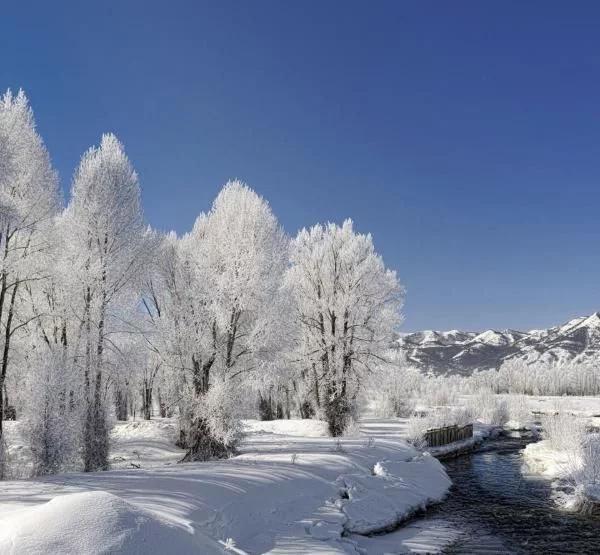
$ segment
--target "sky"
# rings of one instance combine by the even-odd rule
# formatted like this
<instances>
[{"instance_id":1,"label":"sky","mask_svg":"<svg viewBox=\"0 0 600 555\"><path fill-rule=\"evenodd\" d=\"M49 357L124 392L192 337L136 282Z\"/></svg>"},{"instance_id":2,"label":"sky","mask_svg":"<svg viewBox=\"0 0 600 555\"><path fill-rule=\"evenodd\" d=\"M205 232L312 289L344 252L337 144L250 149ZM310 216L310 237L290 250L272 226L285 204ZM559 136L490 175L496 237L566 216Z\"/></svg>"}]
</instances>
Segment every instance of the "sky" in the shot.
<instances>
[{"instance_id":1,"label":"sky","mask_svg":"<svg viewBox=\"0 0 600 555\"><path fill-rule=\"evenodd\" d=\"M81 154L109 131L118 135L140 176L145 214L153 228L186 232L200 212L206 211L227 179L241 178L269 201L285 230L292 235L304 226L351 217L359 231L372 233L376 248L407 288L403 330L435 329L542 328L600 309L600 2L362 1L110 1L31 1L3 3L0 13L0 90L24 88L66 192Z\"/></svg>"}]
</instances>

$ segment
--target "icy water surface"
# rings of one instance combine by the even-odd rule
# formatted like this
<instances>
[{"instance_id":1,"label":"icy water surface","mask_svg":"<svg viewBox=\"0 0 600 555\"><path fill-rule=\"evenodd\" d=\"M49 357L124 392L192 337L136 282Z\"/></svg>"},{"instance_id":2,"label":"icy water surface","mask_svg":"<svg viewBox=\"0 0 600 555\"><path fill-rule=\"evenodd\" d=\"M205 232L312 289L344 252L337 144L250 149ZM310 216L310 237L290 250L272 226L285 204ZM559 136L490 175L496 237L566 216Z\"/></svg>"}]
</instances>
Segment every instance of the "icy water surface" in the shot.
<instances>
[{"instance_id":1,"label":"icy water surface","mask_svg":"<svg viewBox=\"0 0 600 555\"><path fill-rule=\"evenodd\" d=\"M506 553L557 554L600 554L600 518L560 510L553 501L550 481L522 472L523 462L522 453L527 440L516 438L502 438L487 443L483 451L444 462L454 485L446 501L431 511L425 519L443 519L464 532L460 540L443 552L450 554Z\"/></svg>"}]
</instances>

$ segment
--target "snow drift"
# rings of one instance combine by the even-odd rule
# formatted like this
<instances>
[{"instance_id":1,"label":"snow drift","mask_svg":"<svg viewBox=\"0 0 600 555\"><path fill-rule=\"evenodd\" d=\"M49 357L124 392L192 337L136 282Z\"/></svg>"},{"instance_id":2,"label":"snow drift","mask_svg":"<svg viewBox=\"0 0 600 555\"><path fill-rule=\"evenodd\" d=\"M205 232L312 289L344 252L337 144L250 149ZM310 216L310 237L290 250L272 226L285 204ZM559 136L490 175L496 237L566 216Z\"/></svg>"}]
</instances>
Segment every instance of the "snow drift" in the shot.
<instances>
[{"instance_id":1,"label":"snow drift","mask_svg":"<svg viewBox=\"0 0 600 555\"><path fill-rule=\"evenodd\" d=\"M0 553L7 555L30 555L42 553L62 554L115 553L130 555L177 553L219 553L223 551L216 542L202 535L193 534L164 522L113 494L103 491L91 491L59 496L41 505L26 508L0 518Z\"/></svg>"}]
</instances>

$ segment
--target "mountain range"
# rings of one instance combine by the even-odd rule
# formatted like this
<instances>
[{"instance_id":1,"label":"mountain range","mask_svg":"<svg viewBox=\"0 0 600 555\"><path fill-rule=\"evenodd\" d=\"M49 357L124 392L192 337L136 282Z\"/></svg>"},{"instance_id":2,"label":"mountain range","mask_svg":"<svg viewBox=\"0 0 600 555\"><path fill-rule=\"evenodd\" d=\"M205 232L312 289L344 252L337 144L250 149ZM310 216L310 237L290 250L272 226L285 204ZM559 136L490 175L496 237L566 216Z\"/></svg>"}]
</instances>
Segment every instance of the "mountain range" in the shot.
<instances>
[{"instance_id":1,"label":"mountain range","mask_svg":"<svg viewBox=\"0 0 600 555\"><path fill-rule=\"evenodd\" d=\"M600 313L596 312L592 315L576 318L562 325L540 330L521 331L511 330L487 330L482 332L448 331L434 331L430 330L404 334L399 337L396 344L399 351L409 362L423 369L432 371L437 374L469 374L478 369L498 369L506 360L517 359L527 363L544 362L564 363L569 362L600 362Z\"/></svg>"}]
</instances>

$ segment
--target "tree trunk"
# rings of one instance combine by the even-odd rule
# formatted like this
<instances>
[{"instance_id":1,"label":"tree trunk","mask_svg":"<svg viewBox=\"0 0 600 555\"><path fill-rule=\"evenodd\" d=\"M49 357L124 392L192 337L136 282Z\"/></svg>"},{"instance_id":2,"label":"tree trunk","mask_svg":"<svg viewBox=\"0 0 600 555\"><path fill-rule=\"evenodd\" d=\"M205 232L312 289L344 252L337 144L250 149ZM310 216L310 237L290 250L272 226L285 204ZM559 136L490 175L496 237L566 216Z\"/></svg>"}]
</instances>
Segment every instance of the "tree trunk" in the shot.
<instances>
[{"instance_id":1,"label":"tree trunk","mask_svg":"<svg viewBox=\"0 0 600 555\"><path fill-rule=\"evenodd\" d=\"M145 420L150 420L151 418L152 391L152 389L149 385L145 385L143 392L143 412Z\"/></svg>"},{"instance_id":2,"label":"tree trunk","mask_svg":"<svg viewBox=\"0 0 600 555\"><path fill-rule=\"evenodd\" d=\"M10 341L12 333L12 323L14 312L14 308L18 284L15 284L12 292L5 331L5 340L2 358L2 365L0 373L0 444L3 440L3 427L2 423L4 416L5 407L4 396L4 389L9 359L9 355Z\"/></svg>"},{"instance_id":3,"label":"tree trunk","mask_svg":"<svg viewBox=\"0 0 600 555\"><path fill-rule=\"evenodd\" d=\"M115 398L116 416L119 421L126 421L128 418L128 404L127 395L123 393L122 389L118 389L115 394Z\"/></svg>"},{"instance_id":4,"label":"tree trunk","mask_svg":"<svg viewBox=\"0 0 600 555\"><path fill-rule=\"evenodd\" d=\"M213 437L206 421L201 418L197 418L193 423L191 430L191 436L188 440L189 447L188 451L184 457L180 462L205 461L217 458L225 458L232 454L234 450L230 449L221 442Z\"/></svg>"}]
</instances>

